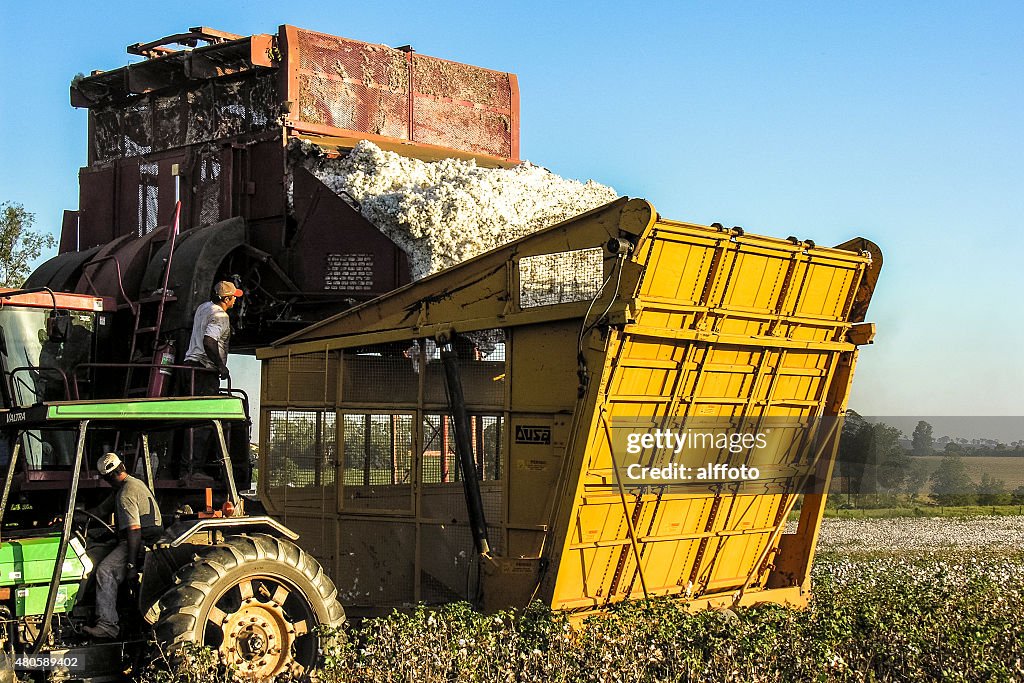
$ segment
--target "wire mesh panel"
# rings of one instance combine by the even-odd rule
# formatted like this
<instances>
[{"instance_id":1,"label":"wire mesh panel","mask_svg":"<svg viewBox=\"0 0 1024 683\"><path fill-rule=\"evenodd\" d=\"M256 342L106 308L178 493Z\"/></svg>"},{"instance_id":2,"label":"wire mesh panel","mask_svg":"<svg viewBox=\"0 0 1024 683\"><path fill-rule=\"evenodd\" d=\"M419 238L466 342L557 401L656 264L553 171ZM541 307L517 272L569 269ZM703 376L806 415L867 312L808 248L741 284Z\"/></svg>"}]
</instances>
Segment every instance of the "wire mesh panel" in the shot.
<instances>
[{"instance_id":1,"label":"wire mesh panel","mask_svg":"<svg viewBox=\"0 0 1024 683\"><path fill-rule=\"evenodd\" d=\"M133 104L124 108L122 117L120 118L122 143L121 148L124 157L132 157L147 154L153 151L152 142L152 118L149 102L145 101Z\"/></svg>"},{"instance_id":2,"label":"wire mesh panel","mask_svg":"<svg viewBox=\"0 0 1024 683\"><path fill-rule=\"evenodd\" d=\"M185 137L187 126L186 115L188 110L183 91L178 91L167 96L155 97L152 103L155 125L153 146L157 149L168 149L179 145Z\"/></svg>"},{"instance_id":3,"label":"wire mesh panel","mask_svg":"<svg viewBox=\"0 0 1024 683\"><path fill-rule=\"evenodd\" d=\"M138 208L138 236L144 236L157 227L158 221L159 191L159 164L144 162L139 165Z\"/></svg>"},{"instance_id":4,"label":"wire mesh panel","mask_svg":"<svg viewBox=\"0 0 1024 683\"><path fill-rule=\"evenodd\" d=\"M590 300L598 294L602 279L603 250L599 247L526 257L519 260L520 290L520 306L524 308Z\"/></svg>"},{"instance_id":5,"label":"wire mesh panel","mask_svg":"<svg viewBox=\"0 0 1024 683\"><path fill-rule=\"evenodd\" d=\"M459 482L463 479L455 444L455 433L451 415L427 414L423 422L422 480L423 484ZM503 476L501 446L503 435L503 418L499 415L470 415L471 440L478 479L482 481L500 480Z\"/></svg>"},{"instance_id":6,"label":"wire mesh panel","mask_svg":"<svg viewBox=\"0 0 1024 683\"><path fill-rule=\"evenodd\" d=\"M334 412L311 410L273 410L268 412L269 424L266 451L259 476L265 481L270 497L283 508L303 508L334 509L337 456L336 437L336 416Z\"/></svg>"},{"instance_id":7,"label":"wire mesh panel","mask_svg":"<svg viewBox=\"0 0 1024 683\"><path fill-rule=\"evenodd\" d=\"M504 329L491 329L460 334L453 339L453 345L458 356L459 370L466 404L476 409L503 409L505 402L505 364L506 335ZM427 375L425 379L424 404L448 407L445 373L436 344L428 340L425 347Z\"/></svg>"},{"instance_id":8,"label":"wire mesh panel","mask_svg":"<svg viewBox=\"0 0 1024 683\"><path fill-rule=\"evenodd\" d=\"M333 578L338 590L338 599L346 608L362 606L408 606L414 603L416 535L416 525L408 521L395 520L377 521L349 517L339 523L339 570Z\"/></svg>"},{"instance_id":9,"label":"wire mesh panel","mask_svg":"<svg viewBox=\"0 0 1024 683\"><path fill-rule=\"evenodd\" d=\"M119 103L90 109L91 135L90 143L93 161L101 161L138 156L169 149L263 131L276 124L279 106L274 73L250 72L244 78L200 82L174 92L143 96L129 104Z\"/></svg>"},{"instance_id":10,"label":"wire mesh panel","mask_svg":"<svg viewBox=\"0 0 1024 683\"><path fill-rule=\"evenodd\" d=\"M215 117L213 109L213 84L209 82L205 82L186 90L186 106L188 107L187 126L185 133L185 143L189 145L200 143L211 140L213 136Z\"/></svg>"},{"instance_id":11,"label":"wire mesh panel","mask_svg":"<svg viewBox=\"0 0 1024 683\"><path fill-rule=\"evenodd\" d=\"M403 342L396 344L387 344L355 349L346 349L343 353L343 378L342 399L343 405L385 403L389 404L416 403L419 389L419 376L420 342Z\"/></svg>"},{"instance_id":12,"label":"wire mesh panel","mask_svg":"<svg viewBox=\"0 0 1024 683\"><path fill-rule=\"evenodd\" d=\"M356 130L408 140L408 67L404 53L382 45L374 45L314 32L299 30L299 115L304 121L350 130Z\"/></svg>"},{"instance_id":13,"label":"wire mesh panel","mask_svg":"<svg viewBox=\"0 0 1024 683\"><path fill-rule=\"evenodd\" d=\"M408 414L381 414L344 412L342 416L342 429L344 448L344 485L342 506L348 509L408 510L412 503L413 433L413 416Z\"/></svg>"},{"instance_id":14,"label":"wire mesh panel","mask_svg":"<svg viewBox=\"0 0 1024 683\"><path fill-rule=\"evenodd\" d=\"M420 583L421 599L429 605L471 599L479 568L474 566L476 560L472 534L468 526L451 524L426 524L421 527L421 542L424 550L421 555ZM460 505L466 506L463 498Z\"/></svg>"},{"instance_id":15,"label":"wire mesh panel","mask_svg":"<svg viewBox=\"0 0 1024 683\"><path fill-rule=\"evenodd\" d=\"M374 253L329 253L325 255L326 261L324 272L324 290L364 291L372 291L374 279Z\"/></svg>"},{"instance_id":16,"label":"wire mesh panel","mask_svg":"<svg viewBox=\"0 0 1024 683\"><path fill-rule=\"evenodd\" d=\"M512 155L512 132L515 127L513 121L511 80L508 74L418 54L412 55L414 98L414 138L419 141L507 158Z\"/></svg>"},{"instance_id":17,"label":"wire mesh panel","mask_svg":"<svg viewBox=\"0 0 1024 683\"><path fill-rule=\"evenodd\" d=\"M199 207L198 226L208 225L220 221L221 207L221 189L220 184L221 162L214 148L199 158L198 166L198 175L195 190L195 203Z\"/></svg>"}]
</instances>

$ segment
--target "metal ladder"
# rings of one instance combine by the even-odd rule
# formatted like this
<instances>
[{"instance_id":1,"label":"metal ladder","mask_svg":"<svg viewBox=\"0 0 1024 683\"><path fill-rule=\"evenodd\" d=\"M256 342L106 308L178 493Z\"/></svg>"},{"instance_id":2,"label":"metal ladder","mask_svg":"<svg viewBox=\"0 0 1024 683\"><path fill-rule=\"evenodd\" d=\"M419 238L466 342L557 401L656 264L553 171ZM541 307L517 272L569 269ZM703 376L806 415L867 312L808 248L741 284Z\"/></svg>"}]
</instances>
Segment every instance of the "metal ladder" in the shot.
<instances>
[{"instance_id":1,"label":"metal ladder","mask_svg":"<svg viewBox=\"0 0 1024 683\"><path fill-rule=\"evenodd\" d=\"M177 299L168 290L169 279L178 232L181 207L181 202L177 201L175 207L174 216L168 241L169 246L160 289L147 297L140 297L135 308L134 324L128 358L133 366L128 369L125 379L124 397L154 397L160 394L154 390L154 375L160 372L161 355L160 334L167 304ZM142 369L134 366L136 354L147 340L151 340L150 363L144 367L148 370L146 387L133 386L136 371Z\"/></svg>"}]
</instances>

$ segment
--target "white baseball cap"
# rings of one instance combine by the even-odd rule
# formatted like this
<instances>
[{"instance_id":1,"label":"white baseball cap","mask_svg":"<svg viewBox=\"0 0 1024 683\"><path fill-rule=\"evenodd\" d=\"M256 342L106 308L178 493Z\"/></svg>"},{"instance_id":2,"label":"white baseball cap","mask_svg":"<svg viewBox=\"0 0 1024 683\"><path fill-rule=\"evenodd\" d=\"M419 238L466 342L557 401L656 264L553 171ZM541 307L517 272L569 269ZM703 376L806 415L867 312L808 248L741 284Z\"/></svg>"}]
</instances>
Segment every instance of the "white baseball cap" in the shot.
<instances>
[{"instance_id":1,"label":"white baseball cap","mask_svg":"<svg viewBox=\"0 0 1024 683\"><path fill-rule=\"evenodd\" d=\"M118 455L112 452L108 452L99 459L97 466L99 473L103 476L110 474L120 466L122 462Z\"/></svg>"},{"instance_id":2,"label":"white baseball cap","mask_svg":"<svg viewBox=\"0 0 1024 683\"><path fill-rule=\"evenodd\" d=\"M223 298L229 296L239 297L243 296L243 291L237 288L233 282L227 281L216 282L215 289L216 296Z\"/></svg>"}]
</instances>

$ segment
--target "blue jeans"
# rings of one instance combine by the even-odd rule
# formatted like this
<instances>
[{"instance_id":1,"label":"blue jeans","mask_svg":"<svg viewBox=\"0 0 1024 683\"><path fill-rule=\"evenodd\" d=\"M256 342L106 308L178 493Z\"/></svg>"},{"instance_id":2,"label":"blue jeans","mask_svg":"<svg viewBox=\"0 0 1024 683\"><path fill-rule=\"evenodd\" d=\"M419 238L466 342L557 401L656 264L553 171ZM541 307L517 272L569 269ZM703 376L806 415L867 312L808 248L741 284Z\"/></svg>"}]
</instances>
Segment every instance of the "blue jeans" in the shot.
<instances>
[{"instance_id":1,"label":"blue jeans","mask_svg":"<svg viewBox=\"0 0 1024 683\"><path fill-rule=\"evenodd\" d=\"M117 609L117 600L119 588L127 576L127 541L122 540L117 545L99 564L96 571L96 599L97 625L116 635L118 630L119 616Z\"/></svg>"}]
</instances>

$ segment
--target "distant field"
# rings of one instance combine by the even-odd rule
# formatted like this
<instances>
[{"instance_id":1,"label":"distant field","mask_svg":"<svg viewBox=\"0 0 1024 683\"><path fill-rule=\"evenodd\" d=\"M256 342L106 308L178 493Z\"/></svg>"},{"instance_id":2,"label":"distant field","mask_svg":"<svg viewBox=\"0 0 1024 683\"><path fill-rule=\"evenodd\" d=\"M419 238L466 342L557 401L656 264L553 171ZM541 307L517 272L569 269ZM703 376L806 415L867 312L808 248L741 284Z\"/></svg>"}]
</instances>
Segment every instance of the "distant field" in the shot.
<instances>
[{"instance_id":1,"label":"distant field","mask_svg":"<svg viewBox=\"0 0 1024 683\"><path fill-rule=\"evenodd\" d=\"M1008 491L1012 491L1019 486L1024 485L1024 458L1016 457L983 456L979 457L962 457L971 478L976 484L980 482L982 474L986 473L993 477L1004 481ZM935 471L944 456L914 456L913 461L924 461L928 463L930 471Z\"/></svg>"}]
</instances>

